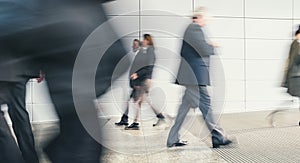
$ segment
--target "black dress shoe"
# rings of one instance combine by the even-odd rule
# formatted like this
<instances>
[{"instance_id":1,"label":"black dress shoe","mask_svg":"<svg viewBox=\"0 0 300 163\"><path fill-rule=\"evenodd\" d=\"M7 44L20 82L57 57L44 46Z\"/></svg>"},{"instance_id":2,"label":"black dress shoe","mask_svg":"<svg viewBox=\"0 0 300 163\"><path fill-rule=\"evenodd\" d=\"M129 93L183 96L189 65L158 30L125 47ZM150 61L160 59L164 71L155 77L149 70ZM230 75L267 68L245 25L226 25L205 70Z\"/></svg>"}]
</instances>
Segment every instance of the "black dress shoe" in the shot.
<instances>
[{"instance_id":1,"label":"black dress shoe","mask_svg":"<svg viewBox=\"0 0 300 163\"><path fill-rule=\"evenodd\" d=\"M220 148L218 147L223 146L231 144L233 142L231 140L223 138L225 139L221 140L217 139L219 138L213 137L212 136L212 140L213 148Z\"/></svg>"},{"instance_id":2,"label":"black dress shoe","mask_svg":"<svg viewBox=\"0 0 300 163\"><path fill-rule=\"evenodd\" d=\"M187 145L189 143L186 141L180 141L178 142L177 142L173 144L170 146L168 147L178 147Z\"/></svg>"},{"instance_id":3,"label":"black dress shoe","mask_svg":"<svg viewBox=\"0 0 300 163\"><path fill-rule=\"evenodd\" d=\"M160 119L165 119L164 115L161 113L159 113L159 115L158 113L156 117Z\"/></svg>"},{"instance_id":4,"label":"black dress shoe","mask_svg":"<svg viewBox=\"0 0 300 163\"><path fill-rule=\"evenodd\" d=\"M122 120L119 122L115 123L115 125L120 126L124 126L122 125L128 126L128 122L122 121Z\"/></svg>"},{"instance_id":5,"label":"black dress shoe","mask_svg":"<svg viewBox=\"0 0 300 163\"><path fill-rule=\"evenodd\" d=\"M125 126L125 130L139 130L139 123L132 123L130 126L126 127Z\"/></svg>"},{"instance_id":6,"label":"black dress shoe","mask_svg":"<svg viewBox=\"0 0 300 163\"><path fill-rule=\"evenodd\" d=\"M128 116L125 114L123 114L121 118L120 122L115 123L115 125L120 126L124 125L127 126L128 126Z\"/></svg>"},{"instance_id":7,"label":"black dress shoe","mask_svg":"<svg viewBox=\"0 0 300 163\"><path fill-rule=\"evenodd\" d=\"M158 126L162 123L160 122L164 122L165 118L162 113L159 113L159 115L158 113L156 117L158 118L157 122L153 124L153 127Z\"/></svg>"}]
</instances>

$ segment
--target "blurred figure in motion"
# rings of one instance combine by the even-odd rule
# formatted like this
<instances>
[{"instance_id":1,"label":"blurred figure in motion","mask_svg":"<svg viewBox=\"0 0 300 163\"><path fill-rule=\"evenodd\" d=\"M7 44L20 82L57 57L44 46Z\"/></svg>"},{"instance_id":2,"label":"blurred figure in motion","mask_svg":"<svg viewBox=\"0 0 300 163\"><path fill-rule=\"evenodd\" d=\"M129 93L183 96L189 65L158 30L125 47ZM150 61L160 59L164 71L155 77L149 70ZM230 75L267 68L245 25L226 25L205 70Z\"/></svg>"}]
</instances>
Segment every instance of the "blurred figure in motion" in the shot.
<instances>
[{"instance_id":1,"label":"blurred figure in motion","mask_svg":"<svg viewBox=\"0 0 300 163\"><path fill-rule=\"evenodd\" d=\"M8 108L8 112L12 122L14 133L15 133L19 148L26 163L38 163L39 161L37 153L35 148L35 144L28 112L27 113L26 106L26 85L30 78L38 78L38 84L43 80L43 74L31 68L30 62L27 60L22 60L17 63L23 66L20 72L19 76L10 74L7 74L7 66L4 62L0 64L0 92L1 90L0 98L3 102L0 104L7 104ZM6 56L1 54L0 59L0 63L1 61L10 62L2 58L1 56ZM4 142L8 138L3 138ZM6 146L3 144L1 144L1 147ZM10 77L6 76L8 75L13 75ZM1 125L5 125L2 122ZM2 150L0 147L0 152Z\"/></svg>"},{"instance_id":2,"label":"blurred figure in motion","mask_svg":"<svg viewBox=\"0 0 300 163\"><path fill-rule=\"evenodd\" d=\"M290 49L286 67L285 71L284 80L282 84L282 86L287 88L287 92L292 96L298 97L300 101L300 25L298 29L295 33L295 38L290 47ZM274 115L283 110L275 110L268 115L272 118L270 118L270 122L273 126L274 124ZM299 109L300 111L300 107L299 105ZM299 124L300 126L300 122L299 120Z\"/></svg>"},{"instance_id":3,"label":"blurred figure in motion","mask_svg":"<svg viewBox=\"0 0 300 163\"><path fill-rule=\"evenodd\" d=\"M212 140L213 148L217 148L221 145L229 145L232 141L226 138L224 134L223 129L218 126L217 122L214 118L211 107L211 100L207 90L207 86L210 85L209 68L210 56L214 54L214 47L216 47L216 43L207 43L202 29L206 24L207 14L206 16L205 8L199 6L193 15L193 22L187 28L185 32L181 52L181 56L182 58L177 78L177 82L182 85L186 88L181 104L179 108L175 123L171 129L168 137L167 144L168 147L181 146L187 145L187 141L181 141L179 138L179 131L186 116L190 109L191 108L196 108L198 107L201 111L206 124L212 135Z\"/></svg>"},{"instance_id":4,"label":"blurred figure in motion","mask_svg":"<svg viewBox=\"0 0 300 163\"><path fill-rule=\"evenodd\" d=\"M128 124L128 116L129 108L129 104L127 101L126 109L122 116L120 121L115 123L115 125L120 126L124 125L127 126ZM141 43L138 39L134 39L132 44L132 48L131 55L132 53L134 58L138 53L140 49ZM130 95L130 97L128 101L132 98L133 98L133 92L135 91L132 91Z\"/></svg>"},{"instance_id":5,"label":"blurred figure in motion","mask_svg":"<svg viewBox=\"0 0 300 163\"><path fill-rule=\"evenodd\" d=\"M98 27L107 20L102 8L102 3L108 0L54 0L38 1L34 0L24 1L18 0L14 1L6 0L0 1L0 27L1 31L0 36L1 67L5 67L5 71L0 73L8 76L2 78L21 78L24 64L17 64L21 61L24 61L35 66L36 70L42 69L47 74L46 78L51 98L53 102L60 121L60 133L46 146L44 150L49 158L53 163L98 163L100 158L101 150L101 146L95 139L101 138L101 132L94 102L95 96L92 92L96 92L96 96L102 96L115 78L112 76L114 69L118 63L126 54L120 41L116 41L111 45L107 45L105 41L93 42L89 47L88 51L99 51L99 48L110 46L101 59L96 72L95 83L97 83L94 90L86 89L87 85L77 86L72 86L73 82L72 80L74 67L80 49L87 37ZM14 143L6 125L1 117L1 126L0 141L0 156L8 159L4 162L23 162L18 160L20 152L16 148L16 144ZM77 72L82 80L88 80L94 73L94 69L86 65ZM111 28L107 28L107 31L102 32L99 37L106 41L116 37ZM77 96L81 97L79 107L75 108L75 104L73 91L79 89ZM82 115L88 122L79 120ZM91 55L84 55L88 61ZM7 88L6 85L1 88Z\"/></svg>"},{"instance_id":6,"label":"blurred figure in motion","mask_svg":"<svg viewBox=\"0 0 300 163\"><path fill-rule=\"evenodd\" d=\"M153 107L149 101L149 99L144 96L148 95L151 84L152 73L153 71L155 60L154 44L153 43L152 36L148 34L144 34L142 43L142 47L140 49L133 62L132 66L130 70L130 85L133 89L133 90L130 97L133 98L135 107L134 122L129 126L124 128L127 130L139 130L139 125L141 106L145 98L145 100L151 107L159 119L164 119L165 117L154 108ZM117 125L126 125L126 124L128 120L128 116L124 114L121 120Z\"/></svg>"},{"instance_id":7,"label":"blurred figure in motion","mask_svg":"<svg viewBox=\"0 0 300 163\"><path fill-rule=\"evenodd\" d=\"M135 56L138 52L139 52L141 44L141 43L138 39L134 39L133 41L132 50L132 54L133 52Z\"/></svg>"},{"instance_id":8,"label":"blurred figure in motion","mask_svg":"<svg viewBox=\"0 0 300 163\"><path fill-rule=\"evenodd\" d=\"M129 123L128 122L129 105L129 102L127 102L126 109L122 116L120 121L114 124L118 126L124 126L122 125L128 126ZM141 49L141 47L140 47L142 43L137 39L134 39L133 42L132 48L132 52L134 55L134 57L138 54ZM136 91L133 85L131 84L130 86L134 89L131 92L130 97L128 101L130 101L130 99L134 98L134 97L136 93ZM159 119L164 119L164 116L162 114L158 113L157 116L158 119L161 120ZM156 113L155 109L153 109L155 113ZM144 45L143 47L145 47ZM133 82L132 80L131 82ZM138 128L137 126L136 128Z\"/></svg>"},{"instance_id":9,"label":"blurred figure in motion","mask_svg":"<svg viewBox=\"0 0 300 163\"><path fill-rule=\"evenodd\" d=\"M24 158L23 160L22 154L16 143L8 125L4 116L4 112L3 112L0 107L0 153L1 153L0 158L1 162L18 163L25 163ZM9 101L11 96L9 88L13 87L15 83L11 82L6 82L0 81L0 106L3 104L7 103Z\"/></svg>"}]
</instances>

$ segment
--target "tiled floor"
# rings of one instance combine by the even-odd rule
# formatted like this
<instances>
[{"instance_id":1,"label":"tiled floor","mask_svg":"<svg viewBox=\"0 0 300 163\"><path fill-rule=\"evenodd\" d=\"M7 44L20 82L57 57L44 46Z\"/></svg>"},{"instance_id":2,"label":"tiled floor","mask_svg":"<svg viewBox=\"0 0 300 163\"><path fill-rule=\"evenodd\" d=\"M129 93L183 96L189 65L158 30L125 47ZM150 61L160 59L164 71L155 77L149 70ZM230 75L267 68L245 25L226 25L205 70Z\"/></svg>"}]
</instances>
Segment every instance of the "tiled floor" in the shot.
<instances>
[{"instance_id":1,"label":"tiled floor","mask_svg":"<svg viewBox=\"0 0 300 163\"><path fill-rule=\"evenodd\" d=\"M166 141L168 133L174 119L170 117L166 122L157 127L151 127L155 119L143 121L141 126L141 130L137 131L127 131L122 127L118 127L114 126L114 122L118 121L118 117L111 118L103 128L104 137L102 142L106 149L101 159L103 162L112 163L116 163L120 162L125 163L160 163L173 162L177 163L188 162L207 162L211 163L218 162L285 162L300 162L300 128L297 123L300 119L300 114L298 110L291 110L275 114L276 127L272 127L266 117L269 112L258 112L234 114L226 114L222 116L220 122L230 137L235 138L235 144L218 149L212 149L209 134L203 125L203 121L200 116L190 114L189 119L181 131L182 138L190 143L186 147L166 148ZM37 142L39 151L46 140L57 132L58 128L54 122L47 124L35 124L34 129ZM47 159L40 150L43 163L48 163Z\"/></svg>"}]
</instances>

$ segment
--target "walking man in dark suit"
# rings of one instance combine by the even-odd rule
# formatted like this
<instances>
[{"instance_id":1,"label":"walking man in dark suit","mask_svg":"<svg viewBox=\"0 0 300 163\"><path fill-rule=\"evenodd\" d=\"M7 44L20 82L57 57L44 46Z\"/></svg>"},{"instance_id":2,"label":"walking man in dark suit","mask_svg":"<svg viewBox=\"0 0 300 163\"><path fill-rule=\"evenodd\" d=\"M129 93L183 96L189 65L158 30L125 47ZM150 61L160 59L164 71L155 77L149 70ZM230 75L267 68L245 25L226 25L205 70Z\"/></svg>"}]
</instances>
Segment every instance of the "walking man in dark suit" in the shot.
<instances>
[{"instance_id":1,"label":"walking man in dark suit","mask_svg":"<svg viewBox=\"0 0 300 163\"><path fill-rule=\"evenodd\" d=\"M180 141L179 136L179 131L186 116L190 108L195 108L199 107L201 111L206 124L212 135L212 143L214 148L217 148L221 145L227 145L232 142L226 138L222 129L218 125L213 116L211 109L211 100L207 90L207 86L210 85L209 71L209 67L210 55L214 55L214 47L217 45L213 43L207 43L203 32L202 27L206 25L206 19L205 10L203 7L199 7L195 12L193 18L193 23L188 26L185 32L184 37L181 53L182 59L177 78L179 84L185 86L186 90L182 100L182 103L179 108L175 123L171 129L168 137L167 144L168 147L178 146L182 146L188 143L184 141Z\"/></svg>"},{"instance_id":2,"label":"walking man in dark suit","mask_svg":"<svg viewBox=\"0 0 300 163\"><path fill-rule=\"evenodd\" d=\"M102 8L102 3L110 0L52 0L38 1L34 0L24 1L18 0L14 1L4 0L0 2L0 11L1 15L0 24L0 52L6 57L0 65L4 66L10 63L12 67L7 67L3 73L9 77L10 75L21 76L17 72L21 70L21 64L17 64L21 57L33 59L35 65L45 73L50 95L53 102L60 121L60 133L43 149L52 163L99 163L101 152L101 145L96 139L101 138L101 131L94 102L95 96L101 96L109 87L112 81L123 73L115 74L114 70L119 61L127 54L120 41L112 30L112 28L104 28L107 30L100 33L92 33L101 25L106 22L107 19ZM97 68L89 67L89 62L81 69L75 72L74 68L79 55L78 55L83 45L87 45L88 47L83 54L84 62L89 61L89 59L99 55L100 50L106 50ZM12 154L13 150L8 153L7 147L15 148L15 144L12 143L8 144L4 139L10 140L11 136L5 135L7 137L0 137L0 143L3 141L0 146L1 152L0 157L5 157L11 159L19 153ZM94 90L87 89L88 85L75 85L73 79L74 72L79 79L96 86ZM84 44L87 38L92 34L96 34L101 41L97 40L89 44ZM73 91L76 91L76 96L81 97L78 102L80 106L75 106L74 95ZM79 115L83 116L88 122L80 120ZM112 45L104 41L115 40ZM87 81L92 76L95 81ZM7 153L2 154L2 146Z\"/></svg>"},{"instance_id":3,"label":"walking man in dark suit","mask_svg":"<svg viewBox=\"0 0 300 163\"><path fill-rule=\"evenodd\" d=\"M3 111L0 110L0 158L1 162L20 163L25 163L19 148L18 147L16 143L8 125L5 119ZM6 102L9 101L10 92L9 88L13 87L15 83L10 82L6 82L0 81L0 104L8 103Z\"/></svg>"},{"instance_id":4,"label":"walking man in dark suit","mask_svg":"<svg viewBox=\"0 0 300 163\"><path fill-rule=\"evenodd\" d=\"M7 89L7 92L1 96L8 96L6 97L0 97L0 98L5 99L3 103L6 103L8 107L8 112L12 122L14 132L16 136L19 148L26 163L38 163L39 161L35 147L34 139L28 113L26 109L26 84L30 78L38 78L38 72L37 70L36 75L32 74L33 75L27 74L29 75L23 74L23 80L17 81L11 82L13 81L2 81L0 86L0 90ZM38 80L41 81L41 78Z\"/></svg>"},{"instance_id":5,"label":"walking man in dark suit","mask_svg":"<svg viewBox=\"0 0 300 163\"><path fill-rule=\"evenodd\" d=\"M6 46L6 42L1 42L0 59L0 104L7 104L8 108L8 112L10 117L12 121L13 128L18 144L19 150L13 141L12 136L10 132L7 127L7 125L3 117L3 113L0 109L1 115L1 119L0 127L2 131L1 135L6 133L6 136L2 137L0 135L0 149L1 155L0 158L5 157L2 153L8 152L13 156L15 151L6 151L5 146L11 146L11 148L16 149L16 154L21 152L23 158L18 157L11 157L12 161L10 158L2 158L10 162L15 162L12 160L19 159L23 160L27 163L38 163L39 161L35 148L35 144L30 121L28 113L26 109L25 97L26 95L26 84L30 78L39 78L40 71L33 69L33 64L29 59L25 57L8 55L10 50Z\"/></svg>"}]
</instances>

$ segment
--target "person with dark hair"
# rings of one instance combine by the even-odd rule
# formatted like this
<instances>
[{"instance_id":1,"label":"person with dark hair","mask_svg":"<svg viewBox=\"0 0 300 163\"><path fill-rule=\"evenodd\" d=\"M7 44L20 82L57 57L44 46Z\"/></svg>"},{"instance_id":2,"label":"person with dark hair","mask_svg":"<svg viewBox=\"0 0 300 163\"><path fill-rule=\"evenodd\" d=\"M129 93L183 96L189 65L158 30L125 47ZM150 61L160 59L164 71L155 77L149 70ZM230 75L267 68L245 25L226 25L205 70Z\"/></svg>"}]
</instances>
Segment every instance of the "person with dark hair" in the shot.
<instances>
[{"instance_id":1,"label":"person with dark hair","mask_svg":"<svg viewBox=\"0 0 300 163\"><path fill-rule=\"evenodd\" d=\"M126 107L125 111L122 116L120 121L115 123L115 125L120 126L124 125L127 126L128 126L128 115L129 109L129 105L128 101ZM132 55L133 57L131 58L134 58L138 53L140 49L141 45L141 44L140 40L136 39L134 39L132 43L132 52L130 52L134 55ZM128 100L129 101L133 96L134 91L132 91Z\"/></svg>"},{"instance_id":2,"label":"person with dark hair","mask_svg":"<svg viewBox=\"0 0 300 163\"><path fill-rule=\"evenodd\" d=\"M217 148L222 145L227 145L233 142L231 140L227 139L222 128L218 124L213 115L211 107L211 100L207 88L208 85L210 85L209 70L209 64L210 56L214 54L214 49L217 45L214 43L207 43L203 32L202 27L206 25L206 17L205 8L199 7L194 13L193 19L193 23L188 26L185 32L181 51L181 55L182 59L177 77L178 84L182 85L186 88L178 112L175 122L169 133L167 141L167 147L182 146L187 145L187 141L181 141L179 138L179 131L190 108L199 108L205 121L207 126L211 133L212 137L212 142L213 148Z\"/></svg>"},{"instance_id":3,"label":"person with dark hair","mask_svg":"<svg viewBox=\"0 0 300 163\"><path fill-rule=\"evenodd\" d=\"M141 44L141 43L138 39L134 39L133 41L132 50L133 53L137 54L140 48Z\"/></svg>"},{"instance_id":4,"label":"person with dark hair","mask_svg":"<svg viewBox=\"0 0 300 163\"><path fill-rule=\"evenodd\" d=\"M127 103L125 112L123 114L120 121L115 123L115 125L120 126L124 125L127 126L129 125L128 121L129 103ZM134 39L133 41L132 50L136 55L140 53L139 52L141 49L142 44L138 39ZM160 113L156 111L157 110L153 108L151 104L151 106L153 111L155 112L156 116L158 119L157 123L153 124L153 126L159 125L158 124L162 121L160 120L164 120L165 117ZM130 95L130 97L128 101L130 101L130 99L134 98L136 91L133 85L132 84L130 85L133 89ZM149 34L146 34L146 35L150 41L151 39L151 43L153 46L153 42L151 36ZM131 79L131 83L133 82ZM150 40L149 37L149 35L150 36ZM146 46L148 46L147 44ZM145 47L144 45L143 47Z\"/></svg>"},{"instance_id":5,"label":"person with dark hair","mask_svg":"<svg viewBox=\"0 0 300 163\"><path fill-rule=\"evenodd\" d=\"M130 70L130 85L133 89L133 90L130 97L133 98L135 105L135 110L134 108L135 113L134 122L129 126L125 127L126 130L139 130L139 125L140 115L141 105L144 100L144 96L149 93L149 88L150 88L153 69L154 68L155 58L154 46L152 38L152 36L148 34L144 34L142 44L142 46L139 51L134 60ZM152 106L148 100L145 101L150 105L152 109L160 120L163 120L165 117L160 113ZM128 124L128 117L127 115L123 115L121 121L121 122L115 124L117 125Z\"/></svg>"},{"instance_id":6,"label":"person with dark hair","mask_svg":"<svg viewBox=\"0 0 300 163\"><path fill-rule=\"evenodd\" d=\"M297 31L295 33L295 38L290 47L289 53L285 74L284 80L282 86L287 88L287 92L292 96L298 97L300 102L300 24L299 27ZM300 110L300 105L299 108ZM299 124L300 126L300 121Z\"/></svg>"}]
</instances>

